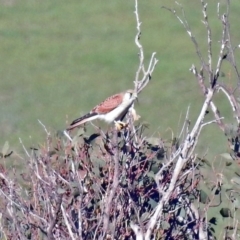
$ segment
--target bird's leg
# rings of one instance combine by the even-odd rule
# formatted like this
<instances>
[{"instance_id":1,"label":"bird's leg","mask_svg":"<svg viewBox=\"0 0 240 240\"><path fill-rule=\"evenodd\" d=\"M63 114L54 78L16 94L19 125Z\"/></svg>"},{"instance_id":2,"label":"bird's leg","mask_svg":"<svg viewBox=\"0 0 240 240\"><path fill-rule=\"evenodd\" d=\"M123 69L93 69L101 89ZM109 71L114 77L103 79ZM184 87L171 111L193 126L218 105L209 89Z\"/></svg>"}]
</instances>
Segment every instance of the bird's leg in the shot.
<instances>
[{"instance_id":1,"label":"bird's leg","mask_svg":"<svg viewBox=\"0 0 240 240\"><path fill-rule=\"evenodd\" d=\"M122 129L127 127L129 125L127 123L120 121L114 121L115 127L116 127L118 131L122 130Z\"/></svg>"},{"instance_id":2,"label":"bird's leg","mask_svg":"<svg viewBox=\"0 0 240 240\"><path fill-rule=\"evenodd\" d=\"M115 126L117 129L119 131L125 128L130 124L128 123L126 123L122 121L118 120L119 121L114 121L115 125ZM130 118L132 118L133 122L134 122L140 119L140 117L141 116L137 115L136 111L132 106L129 110L129 114L131 115Z\"/></svg>"}]
</instances>

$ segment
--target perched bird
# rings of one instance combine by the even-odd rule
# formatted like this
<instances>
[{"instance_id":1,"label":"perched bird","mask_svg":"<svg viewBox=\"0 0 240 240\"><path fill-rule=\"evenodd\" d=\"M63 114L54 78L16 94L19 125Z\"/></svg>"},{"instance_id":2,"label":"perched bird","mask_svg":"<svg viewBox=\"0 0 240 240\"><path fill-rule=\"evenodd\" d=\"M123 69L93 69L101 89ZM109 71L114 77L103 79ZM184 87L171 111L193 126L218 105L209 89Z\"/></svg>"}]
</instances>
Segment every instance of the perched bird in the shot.
<instances>
[{"instance_id":1,"label":"perched bird","mask_svg":"<svg viewBox=\"0 0 240 240\"><path fill-rule=\"evenodd\" d=\"M93 108L90 112L83 116L73 121L67 129L67 131L69 131L89 121L91 121L97 119L103 120L107 122L107 123L111 123L113 122L116 124L117 128L121 129L121 125L126 125L122 122L121 122L128 112L132 112L131 113L133 117L136 121L139 117L136 113L133 107L134 102L137 97L137 93L133 90L127 90L127 91L113 95L113 96L109 97L105 100Z\"/></svg>"}]
</instances>

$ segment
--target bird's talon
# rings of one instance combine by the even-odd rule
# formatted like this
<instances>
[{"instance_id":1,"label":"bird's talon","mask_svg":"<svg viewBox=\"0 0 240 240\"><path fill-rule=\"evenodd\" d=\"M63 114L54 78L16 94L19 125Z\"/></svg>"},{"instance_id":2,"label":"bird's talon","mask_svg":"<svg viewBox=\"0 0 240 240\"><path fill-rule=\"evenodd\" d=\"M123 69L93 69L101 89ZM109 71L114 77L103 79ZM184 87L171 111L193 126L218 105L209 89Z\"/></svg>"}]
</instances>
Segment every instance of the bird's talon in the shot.
<instances>
[{"instance_id":1,"label":"bird's talon","mask_svg":"<svg viewBox=\"0 0 240 240\"><path fill-rule=\"evenodd\" d=\"M118 131L119 131L127 127L128 125L129 124L119 121L115 121L115 125Z\"/></svg>"}]
</instances>

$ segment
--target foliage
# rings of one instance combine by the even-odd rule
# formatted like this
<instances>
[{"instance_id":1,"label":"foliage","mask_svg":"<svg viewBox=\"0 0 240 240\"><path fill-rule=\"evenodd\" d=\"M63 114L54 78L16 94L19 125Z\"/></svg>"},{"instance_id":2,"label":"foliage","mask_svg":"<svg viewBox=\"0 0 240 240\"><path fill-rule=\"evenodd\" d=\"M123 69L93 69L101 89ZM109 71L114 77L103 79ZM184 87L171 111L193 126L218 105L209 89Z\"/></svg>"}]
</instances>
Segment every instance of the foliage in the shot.
<instances>
[{"instance_id":1,"label":"foliage","mask_svg":"<svg viewBox=\"0 0 240 240\"><path fill-rule=\"evenodd\" d=\"M19 179L11 179L7 170L2 165L1 180L1 195L6 196L1 199L2 225L2 230L7 239L15 239L23 237L30 239L49 239L53 238L68 239L69 234L76 237L80 236L86 239L97 239L103 232L103 224L106 214L108 214L109 222L108 234L113 234L127 240L133 233L129 226L130 221L139 218L143 224L151 211L156 205L159 198L154 179L154 175L161 165L164 157L164 150L158 146L154 146L144 139L142 132L143 127L139 127L136 134L130 128L118 133L111 131L106 135L102 132L89 136L82 134L71 143L58 139L49 142L50 148L34 149L27 160L26 171L21 175L23 182L19 183ZM119 161L119 183L117 187L113 186L114 170L114 158L117 154ZM109 203L108 196L114 190L114 197ZM117 146L113 146L113 138L116 133ZM135 140L136 136L141 144L137 144ZM109 204L109 213L105 212Z\"/></svg>"},{"instance_id":2,"label":"foliage","mask_svg":"<svg viewBox=\"0 0 240 240\"><path fill-rule=\"evenodd\" d=\"M111 130L106 135L100 130L90 136L82 132L75 137L72 143L63 139L58 138L54 140L50 138L48 142L48 148L44 147L32 150L28 155L25 172L21 174L21 180L11 177L10 171L1 166L1 214L1 231L2 239L90 239L99 239L105 235L107 239L113 237L120 239L134 239L134 233L130 226L132 222L138 222L143 230L157 205L162 194L158 190L157 184L161 185L163 189L169 186L176 163L169 165L162 174L160 180L156 184L155 177L159 170L167 163L178 146L178 142L165 143L160 139L145 139L144 134L144 126L133 126L118 132ZM186 220L190 206L194 201L208 203L205 191L197 189L203 178L200 173L200 168L204 165L202 159L194 159L193 163L188 163L182 170L176 189L164 207L161 222L154 232L158 239L166 239L169 235L179 239L184 236L195 236L194 229L197 223L195 218ZM115 157L118 161L116 177ZM210 225L205 227L211 232ZM194 168L194 177L191 173ZM117 176L117 186L115 180Z\"/></svg>"},{"instance_id":3,"label":"foliage","mask_svg":"<svg viewBox=\"0 0 240 240\"><path fill-rule=\"evenodd\" d=\"M170 142L164 141L160 138L146 138L144 132L144 126L129 125L126 129L117 132L113 129L105 133L100 129L96 129L96 133L89 136L83 129L79 130L72 142L66 140L66 138L48 136L47 143L42 147L26 153L26 160L25 169L20 178L11 176L14 169L7 169L2 164L0 176L1 180L0 193L2 197L0 202L1 222L1 239L113 239L135 239L134 224L139 224L140 230L144 232L164 193L159 190L165 191L169 188L177 162L171 160L179 147L179 139L173 138ZM236 210L227 208L222 208L222 199L226 193L236 209L239 207L238 199L239 181L237 177L229 181L221 175L214 172L214 168L207 159L192 156L181 170L175 187L169 199L164 205L160 221L154 228L151 238L160 239L198 239L199 224L202 224L210 239L214 239L216 235L215 228L220 213L223 218L232 218ZM207 220L204 212L213 208L219 208L219 214ZM206 168L215 175L215 180L203 175ZM225 166L235 166L233 160L227 159L230 163ZM4 148L6 152L5 159L9 156L6 144ZM227 226L229 232L231 226Z\"/></svg>"}]
</instances>

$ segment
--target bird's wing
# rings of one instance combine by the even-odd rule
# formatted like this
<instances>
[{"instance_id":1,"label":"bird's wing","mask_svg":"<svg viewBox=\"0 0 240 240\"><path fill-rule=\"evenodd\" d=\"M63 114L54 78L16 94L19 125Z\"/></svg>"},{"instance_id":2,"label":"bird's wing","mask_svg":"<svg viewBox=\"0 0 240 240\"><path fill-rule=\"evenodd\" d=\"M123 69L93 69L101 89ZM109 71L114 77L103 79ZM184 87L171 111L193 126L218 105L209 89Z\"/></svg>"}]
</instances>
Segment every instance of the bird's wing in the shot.
<instances>
[{"instance_id":1,"label":"bird's wing","mask_svg":"<svg viewBox=\"0 0 240 240\"><path fill-rule=\"evenodd\" d=\"M95 107L90 111L98 114L105 114L111 111L117 107L122 103L123 98L123 94L121 92L120 94L116 94L108 98L104 101Z\"/></svg>"},{"instance_id":2,"label":"bird's wing","mask_svg":"<svg viewBox=\"0 0 240 240\"><path fill-rule=\"evenodd\" d=\"M122 103L124 93L120 93L118 94L116 94L108 98L104 101L95 107L93 108L91 112L73 121L67 129L67 131L69 131L82 124L86 122L91 121L98 118L99 117L98 115L104 114L108 113L116 108Z\"/></svg>"}]
</instances>

